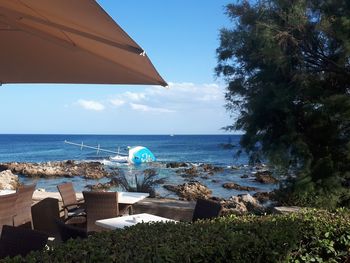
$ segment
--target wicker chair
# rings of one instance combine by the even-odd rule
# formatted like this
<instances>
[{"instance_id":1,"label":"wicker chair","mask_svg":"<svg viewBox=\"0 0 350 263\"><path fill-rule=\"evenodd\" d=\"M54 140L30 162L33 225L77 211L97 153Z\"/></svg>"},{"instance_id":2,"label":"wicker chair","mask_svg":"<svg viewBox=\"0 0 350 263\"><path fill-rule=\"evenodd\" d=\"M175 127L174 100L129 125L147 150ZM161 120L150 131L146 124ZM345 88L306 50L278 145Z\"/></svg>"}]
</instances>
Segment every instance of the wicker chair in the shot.
<instances>
[{"instance_id":1,"label":"wicker chair","mask_svg":"<svg viewBox=\"0 0 350 263\"><path fill-rule=\"evenodd\" d=\"M33 227L36 230L41 231L45 233L51 237L58 238L60 237L59 232L55 220L60 219L59 210L59 203L58 199L52 198L46 198L31 206L32 217Z\"/></svg>"},{"instance_id":2,"label":"wicker chair","mask_svg":"<svg viewBox=\"0 0 350 263\"><path fill-rule=\"evenodd\" d=\"M65 214L65 218L73 217L78 216L85 216L85 212L83 200L77 200L76 193L74 189L73 184L70 182L62 184L61 184L57 186L57 187L62 199L64 212Z\"/></svg>"},{"instance_id":3,"label":"wicker chair","mask_svg":"<svg viewBox=\"0 0 350 263\"><path fill-rule=\"evenodd\" d=\"M59 231L60 237L63 242L65 242L70 239L74 239L79 238L83 239L88 237L86 230L79 227L74 226L69 224L65 224L65 222L56 219L55 222Z\"/></svg>"},{"instance_id":4,"label":"wicker chair","mask_svg":"<svg viewBox=\"0 0 350 263\"><path fill-rule=\"evenodd\" d=\"M17 197L15 206L16 208L16 214L14 218L14 226L24 226L30 228L32 228L32 217L31 212L32 198L36 185L37 184L32 184L34 185L27 185L19 187L17 191L18 196Z\"/></svg>"},{"instance_id":5,"label":"wicker chair","mask_svg":"<svg viewBox=\"0 0 350 263\"><path fill-rule=\"evenodd\" d=\"M118 196L117 192L103 192L83 191L84 201L85 199L85 205L87 217L87 232L96 231L97 233L106 229L100 227L95 224L96 220L110 218L119 216L118 201Z\"/></svg>"},{"instance_id":6,"label":"wicker chair","mask_svg":"<svg viewBox=\"0 0 350 263\"><path fill-rule=\"evenodd\" d=\"M198 199L195 207L192 219L192 222L203 219L209 219L214 218L220 216L222 209L222 207L220 203L215 201L202 199Z\"/></svg>"},{"instance_id":7,"label":"wicker chair","mask_svg":"<svg viewBox=\"0 0 350 263\"><path fill-rule=\"evenodd\" d=\"M3 225L9 225L13 226L14 216L16 215L16 211L15 207L16 201L18 194L16 193L12 194L6 195L1 195L0 198L0 232L1 234L1 229Z\"/></svg>"},{"instance_id":8,"label":"wicker chair","mask_svg":"<svg viewBox=\"0 0 350 263\"><path fill-rule=\"evenodd\" d=\"M0 239L0 258L4 258L8 256L13 257L17 255L26 256L29 252L37 250L42 250L46 245L48 240L48 236L44 233L26 228L4 225L3 228Z\"/></svg>"}]
</instances>

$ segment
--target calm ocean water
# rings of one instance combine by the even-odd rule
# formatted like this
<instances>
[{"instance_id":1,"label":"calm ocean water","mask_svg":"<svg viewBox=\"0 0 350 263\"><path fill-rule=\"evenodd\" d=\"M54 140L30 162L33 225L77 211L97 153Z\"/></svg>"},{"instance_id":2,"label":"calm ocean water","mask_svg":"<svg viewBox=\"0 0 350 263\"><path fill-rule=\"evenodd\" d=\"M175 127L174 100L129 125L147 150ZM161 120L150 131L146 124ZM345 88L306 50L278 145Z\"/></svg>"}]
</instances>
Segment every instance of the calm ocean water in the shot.
<instances>
[{"instance_id":1,"label":"calm ocean water","mask_svg":"<svg viewBox=\"0 0 350 263\"><path fill-rule=\"evenodd\" d=\"M236 159L235 154L239 146L232 149L223 149L222 144L230 143L238 146L240 135L177 135L173 136L165 135L0 135L0 162L40 162L70 160L86 161L107 160L109 155L101 152L97 154L96 150L86 149L65 144L64 140L96 146L100 144L101 148L117 151L118 147L122 150L129 146L144 146L150 149L156 157L158 165L143 164L138 166L123 164L117 164L130 178L148 168L156 169L159 177L166 178L166 184L181 184L185 179L176 174L174 169L165 168L164 162L186 162L196 164L206 163L226 168L224 172L215 174L209 178L195 178L210 188L215 196L228 197L240 193L239 191L223 189L222 184L226 182L234 182L243 185L254 186L263 191L270 190L274 187L270 185L264 185L254 182L252 178L242 179L241 175L251 173L251 167L243 167L239 169L230 169L229 166L241 166L246 165L248 161L245 154ZM72 180L77 191L84 190L85 185L108 181L108 179L94 180L88 180L77 177L72 179L65 178L45 179L36 179L37 187L44 188L48 191L56 191L56 185L64 181ZM156 190L161 196L176 197L160 186ZM21 182L28 183L33 180L20 176Z\"/></svg>"}]
</instances>

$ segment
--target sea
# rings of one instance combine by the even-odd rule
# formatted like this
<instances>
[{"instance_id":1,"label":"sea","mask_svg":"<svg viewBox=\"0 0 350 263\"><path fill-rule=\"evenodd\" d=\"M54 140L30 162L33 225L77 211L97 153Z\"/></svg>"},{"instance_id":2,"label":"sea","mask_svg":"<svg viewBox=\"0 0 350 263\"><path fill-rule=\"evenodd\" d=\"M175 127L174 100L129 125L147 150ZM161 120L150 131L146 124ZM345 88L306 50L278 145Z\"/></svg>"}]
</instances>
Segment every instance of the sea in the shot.
<instances>
[{"instance_id":1,"label":"sea","mask_svg":"<svg viewBox=\"0 0 350 263\"><path fill-rule=\"evenodd\" d=\"M212 195L225 198L246 192L223 188L223 183L232 182L244 186L256 186L257 190L248 193L253 194L257 191L272 191L277 185L268 185L259 183L254 180L255 167L248 165L248 159L246 155L242 154L238 156L240 135L152 135L22 135L14 135L2 134L0 138L0 162L42 162L72 160L83 162L97 161L102 163L108 168L116 167L126 174L132 184L135 176L143 176L143 171L147 169L154 169L157 173L157 178L164 178L164 184L177 185L186 183L189 179L181 176L175 171L179 169L166 168L166 164L172 162L184 162L197 167L202 164L209 164L224 168L222 171L209 176L200 176L193 178L202 183L212 190ZM139 165L135 165L124 163L116 163L109 160L114 154L97 151L93 149L83 148L66 144L65 141L88 145L122 153L127 151L127 147L140 146L147 147L156 157L156 163L146 163ZM67 178L29 178L19 174L19 179L23 184L37 182L37 188L41 188L47 191L57 191L56 185L68 181L73 182L76 191L86 190L86 186L109 181L110 179L105 178L97 180L85 179L81 177ZM175 194L167 190L161 185L156 185L156 192L162 197L176 198ZM115 190L124 190L116 187Z\"/></svg>"}]
</instances>

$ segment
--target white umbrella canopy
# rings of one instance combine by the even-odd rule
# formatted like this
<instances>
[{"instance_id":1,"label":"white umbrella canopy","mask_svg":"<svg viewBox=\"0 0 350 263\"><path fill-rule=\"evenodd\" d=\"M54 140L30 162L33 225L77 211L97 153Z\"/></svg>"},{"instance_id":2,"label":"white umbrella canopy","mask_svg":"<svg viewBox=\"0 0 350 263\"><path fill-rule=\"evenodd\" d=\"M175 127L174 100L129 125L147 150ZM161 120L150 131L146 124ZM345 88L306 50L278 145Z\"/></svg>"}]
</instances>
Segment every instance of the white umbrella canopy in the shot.
<instances>
[{"instance_id":1,"label":"white umbrella canopy","mask_svg":"<svg viewBox=\"0 0 350 263\"><path fill-rule=\"evenodd\" d=\"M166 86L167 84L156 70L142 48L102 9L96 1L92 0L0 0L0 83L80 83L103 84L135 84L158 85Z\"/></svg>"}]
</instances>

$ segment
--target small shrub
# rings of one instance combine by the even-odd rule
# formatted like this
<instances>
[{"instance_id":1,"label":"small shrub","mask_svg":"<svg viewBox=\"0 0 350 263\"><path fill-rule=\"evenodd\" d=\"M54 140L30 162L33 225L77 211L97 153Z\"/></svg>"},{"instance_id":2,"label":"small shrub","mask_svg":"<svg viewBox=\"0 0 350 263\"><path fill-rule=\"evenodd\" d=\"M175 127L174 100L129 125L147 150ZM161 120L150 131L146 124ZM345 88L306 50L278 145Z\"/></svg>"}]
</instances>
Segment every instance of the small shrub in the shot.
<instances>
[{"instance_id":1,"label":"small shrub","mask_svg":"<svg viewBox=\"0 0 350 263\"><path fill-rule=\"evenodd\" d=\"M147 169L143 171L143 175L141 175L137 173L134 174L134 181L130 180L125 173L121 173L119 172L117 176L113 177L113 183L121 187L126 191L131 192L140 192L149 193L151 198L156 196L155 187L158 184L164 183L164 178L157 178L157 174L158 175L156 171L152 169Z\"/></svg>"}]
</instances>

